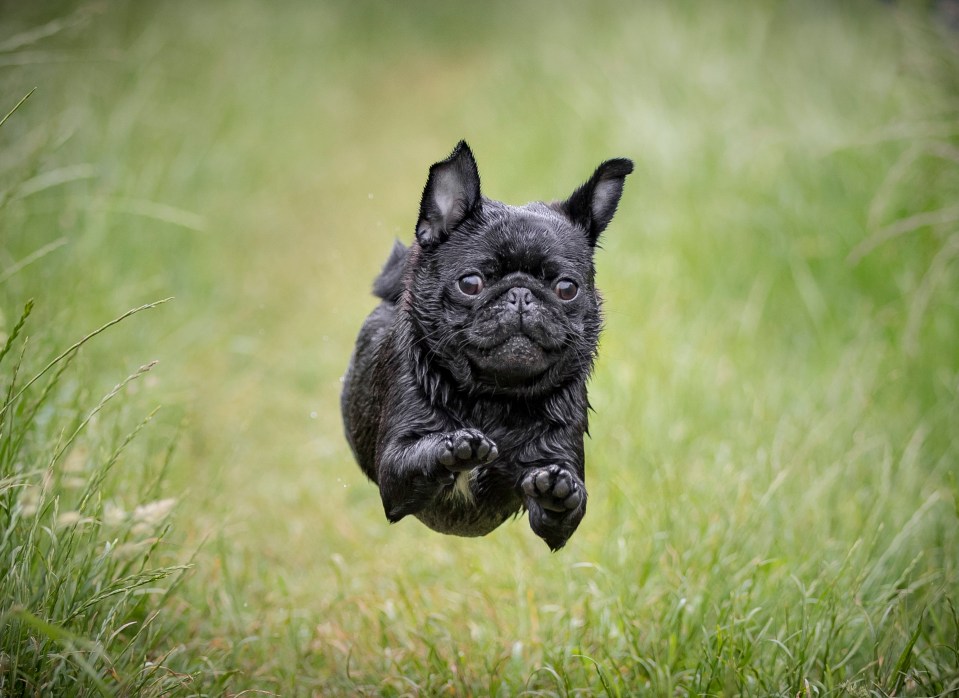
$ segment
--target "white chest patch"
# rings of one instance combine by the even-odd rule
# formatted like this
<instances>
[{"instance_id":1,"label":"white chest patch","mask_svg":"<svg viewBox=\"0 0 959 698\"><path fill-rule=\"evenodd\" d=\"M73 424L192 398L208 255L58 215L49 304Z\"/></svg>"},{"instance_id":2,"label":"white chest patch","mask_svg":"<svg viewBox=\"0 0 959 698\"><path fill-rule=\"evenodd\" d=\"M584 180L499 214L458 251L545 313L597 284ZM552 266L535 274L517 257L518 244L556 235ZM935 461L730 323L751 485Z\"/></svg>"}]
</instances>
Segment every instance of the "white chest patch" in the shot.
<instances>
[{"instance_id":1,"label":"white chest patch","mask_svg":"<svg viewBox=\"0 0 959 698\"><path fill-rule=\"evenodd\" d=\"M447 496L452 497L458 497L470 502L473 500L473 494L470 486L473 472L472 470L458 473L454 482L454 486L449 491Z\"/></svg>"}]
</instances>

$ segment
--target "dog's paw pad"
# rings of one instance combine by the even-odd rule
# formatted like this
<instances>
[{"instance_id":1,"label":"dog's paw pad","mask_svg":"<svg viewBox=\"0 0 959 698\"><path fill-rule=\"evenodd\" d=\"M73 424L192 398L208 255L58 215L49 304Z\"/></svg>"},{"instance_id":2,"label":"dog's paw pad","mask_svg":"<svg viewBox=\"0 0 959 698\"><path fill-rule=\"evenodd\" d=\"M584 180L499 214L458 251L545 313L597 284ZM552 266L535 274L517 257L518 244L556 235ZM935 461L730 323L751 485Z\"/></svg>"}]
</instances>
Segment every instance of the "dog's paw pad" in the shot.
<instances>
[{"instance_id":1,"label":"dog's paw pad","mask_svg":"<svg viewBox=\"0 0 959 698\"><path fill-rule=\"evenodd\" d=\"M544 466L528 472L521 484L524 494L538 502L542 508L556 512L565 512L577 509L584 502L585 492L581 484L575 476L567 470L555 465Z\"/></svg>"},{"instance_id":2,"label":"dog's paw pad","mask_svg":"<svg viewBox=\"0 0 959 698\"><path fill-rule=\"evenodd\" d=\"M490 462L498 456L497 446L480 431L472 429L461 429L445 435L441 443L441 447L437 459L441 465L451 470L466 470Z\"/></svg>"}]
</instances>

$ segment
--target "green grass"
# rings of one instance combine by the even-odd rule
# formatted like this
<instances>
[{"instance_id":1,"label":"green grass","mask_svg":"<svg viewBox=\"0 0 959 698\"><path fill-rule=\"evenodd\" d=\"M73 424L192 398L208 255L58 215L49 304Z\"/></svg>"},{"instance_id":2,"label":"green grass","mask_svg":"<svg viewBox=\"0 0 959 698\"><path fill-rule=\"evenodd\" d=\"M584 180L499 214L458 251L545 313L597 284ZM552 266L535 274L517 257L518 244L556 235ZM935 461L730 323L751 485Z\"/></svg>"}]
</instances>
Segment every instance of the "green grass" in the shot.
<instances>
[{"instance_id":1,"label":"green grass","mask_svg":"<svg viewBox=\"0 0 959 698\"><path fill-rule=\"evenodd\" d=\"M127 3L0 5L0 113L37 88L0 128L0 332L14 339L0 369L8 413L34 416L2 424L0 693L228 694L254 690L285 695L946 695L959 689L959 104L958 40L920 8L880 3L593 3L389 4ZM597 260L608 320L590 395L595 409L588 446L589 513L568 547L552 555L520 519L479 540L438 536L413 520L387 526L375 488L362 478L341 435L337 394L355 334L374 301L367 291L395 236L409 240L427 168L464 136L476 152L486 195L516 203L568 194L605 157L630 156L638 163ZM136 506L168 499L178 504L155 543L126 562L104 556L106 542L133 543ZM172 295L173 300L96 335L11 403L17 389L79 338L128 310ZM160 362L97 409L102 396L155 359ZM34 309L19 332L13 329L31 297ZM64 528L55 524L64 511L80 517Z\"/></svg>"},{"instance_id":2,"label":"green grass","mask_svg":"<svg viewBox=\"0 0 959 698\"><path fill-rule=\"evenodd\" d=\"M5 567L0 586L0 691L5 695L47 695L93 691L102 695L149 692L169 686L169 677L153 668L163 660L155 653L160 639L174 628L154 621L185 566L162 563L162 547L174 498L159 498L165 468L169 465L172 448L161 449L155 440L139 448L138 438L157 412L147 414L123 438L109 432L122 427L128 416L114 412L112 402L149 373L154 364L146 364L118 384L91 407L83 407L89 396L71 367L82 347L111 327L156 303L135 309L93 331L36 369L28 353L27 335L33 303L29 301L5 341L0 354L8 380L0 410L0 555ZM109 431L99 420L109 418ZM125 470L124 476L116 477L114 470Z\"/></svg>"}]
</instances>

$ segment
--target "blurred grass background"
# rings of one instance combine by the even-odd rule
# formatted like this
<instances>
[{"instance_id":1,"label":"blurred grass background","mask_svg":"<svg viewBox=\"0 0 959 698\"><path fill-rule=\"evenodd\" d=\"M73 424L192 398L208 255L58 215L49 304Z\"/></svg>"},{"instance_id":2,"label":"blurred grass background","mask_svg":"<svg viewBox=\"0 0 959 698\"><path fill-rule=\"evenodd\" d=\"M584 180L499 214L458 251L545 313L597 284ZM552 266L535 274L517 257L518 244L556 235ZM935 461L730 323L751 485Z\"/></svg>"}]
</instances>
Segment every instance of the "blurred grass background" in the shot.
<instances>
[{"instance_id":1,"label":"blurred grass background","mask_svg":"<svg viewBox=\"0 0 959 698\"><path fill-rule=\"evenodd\" d=\"M166 690L214 694L257 689L283 694L560 694L934 695L959 688L957 457L959 453L959 79L956 37L928 6L878 3L439 3L125 3L0 3L0 112L38 88L0 129L0 330L9 333L26 299L35 297L33 351L50 354L131 307L172 295L176 299L85 345L76 366L87 391L102 394L142 363L161 362L124 397L133 406L164 405L153 429L180 442L160 493L180 502L167 554L186 561L199 546L190 576L159 608L164 628L145 660L162 659ZM604 158L627 155L639 164L597 259L608 319L590 397L595 409L588 448L590 513L568 547L554 556L517 520L481 540L440 537L412 520L388 527L375 488L362 478L341 435L337 396L355 332L374 302L367 291L395 236L409 241L426 172L462 137L474 147L486 195L515 203L566 196Z\"/></svg>"}]
</instances>

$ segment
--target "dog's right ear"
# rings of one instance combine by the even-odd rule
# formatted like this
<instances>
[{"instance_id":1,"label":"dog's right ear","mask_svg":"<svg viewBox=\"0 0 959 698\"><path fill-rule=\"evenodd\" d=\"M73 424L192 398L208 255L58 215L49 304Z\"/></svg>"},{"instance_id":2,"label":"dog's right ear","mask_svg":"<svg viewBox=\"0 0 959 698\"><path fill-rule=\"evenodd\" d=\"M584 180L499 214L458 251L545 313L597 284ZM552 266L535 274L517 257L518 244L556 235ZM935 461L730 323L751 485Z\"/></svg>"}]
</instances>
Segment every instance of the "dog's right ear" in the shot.
<instances>
[{"instance_id":1,"label":"dog's right ear","mask_svg":"<svg viewBox=\"0 0 959 698\"><path fill-rule=\"evenodd\" d=\"M589 180L575 190L573 194L566 201L553 204L557 209L566 214L569 219L586 231L590 245L595 247L600 235L610 222L616 210L623 191L625 177L633 172L634 166L633 161L625 158L617 158L601 163Z\"/></svg>"},{"instance_id":2,"label":"dog's right ear","mask_svg":"<svg viewBox=\"0 0 959 698\"><path fill-rule=\"evenodd\" d=\"M481 202L479 174L473 154L465 141L460 141L448 158L431 166L421 201L419 219L416 228L416 237L421 246L430 248L446 240L450 232L472 213Z\"/></svg>"}]
</instances>

